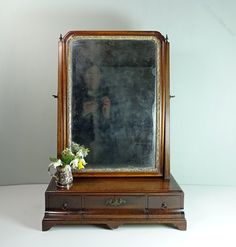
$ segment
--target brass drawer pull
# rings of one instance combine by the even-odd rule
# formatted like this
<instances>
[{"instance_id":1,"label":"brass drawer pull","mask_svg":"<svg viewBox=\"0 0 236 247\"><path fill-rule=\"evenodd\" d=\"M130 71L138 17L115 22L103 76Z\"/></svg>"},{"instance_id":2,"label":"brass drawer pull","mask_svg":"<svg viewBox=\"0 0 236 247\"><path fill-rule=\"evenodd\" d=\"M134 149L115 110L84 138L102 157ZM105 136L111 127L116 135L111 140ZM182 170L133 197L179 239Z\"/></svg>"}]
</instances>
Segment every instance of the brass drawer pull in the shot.
<instances>
[{"instance_id":1,"label":"brass drawer pull","mask_svg":"<svg viewBox=\"0 0 236 247\"><path fill-rule=\"evenodd\" d=\"M128 202L127 201L121 198L114 198L116 199L110 198L112 199L108 199L105 204L108 206L116 207L124 205Z\"/></svg>"},{"instance_id":2,"label":"brass drawer pull","mask_svg":"<svg viewBox=\"0 0 236 247\"><path fill-rule=\"evenodd\" d=\"M64 202L62 206L63 210L67 210L68 208L68 203L66 201L65 204Z\"/></svg>"}]
</instances>

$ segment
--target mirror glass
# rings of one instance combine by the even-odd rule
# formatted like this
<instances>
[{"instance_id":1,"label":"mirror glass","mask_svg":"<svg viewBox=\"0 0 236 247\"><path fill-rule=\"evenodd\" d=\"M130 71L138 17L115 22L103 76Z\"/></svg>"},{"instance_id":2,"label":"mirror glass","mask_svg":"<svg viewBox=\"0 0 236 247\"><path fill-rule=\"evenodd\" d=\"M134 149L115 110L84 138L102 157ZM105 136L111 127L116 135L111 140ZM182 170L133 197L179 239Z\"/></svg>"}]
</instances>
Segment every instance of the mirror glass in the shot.
<instances>
[{"instance_id":1,"label":"mirror glass","mask_svg":"<svg viewBox=\"0 0 236 247\"><path fill-rule=\"evenodd\" d=\"M69 143L74 142L84 145L92 150L86 158L87 163L86 170L104 170L121 171L158 170L159 158L159 120L160 104L159 67L159 41L154 37L134 37L130 36L124 37L75 36L69 40L68 53L68 133Z\"/></svg>"}]
</instances>

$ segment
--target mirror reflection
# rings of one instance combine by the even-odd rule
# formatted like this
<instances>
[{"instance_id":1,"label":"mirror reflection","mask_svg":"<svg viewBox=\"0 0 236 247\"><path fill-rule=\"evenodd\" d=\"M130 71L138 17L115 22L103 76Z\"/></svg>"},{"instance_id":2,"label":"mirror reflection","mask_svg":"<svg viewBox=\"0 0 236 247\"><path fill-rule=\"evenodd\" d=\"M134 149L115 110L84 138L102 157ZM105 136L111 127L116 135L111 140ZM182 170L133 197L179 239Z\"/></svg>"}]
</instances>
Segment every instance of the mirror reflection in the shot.
<instances>
[{"instance_id":1,"label":"mirror reflection","mask_svg":"<svg viewBox=\"0 0 236 247\"><path fill-rule=\"evenodd\" d=\"M154 40L140 39L115 39L78 38L70 40L70 60L68 72L69 112L69 141L83 144L92 150L87 158L87 169L131 169L144 169L155 168L156 152L158 143L156 141L156 128L157 124L156 114L158 106L157 93L158 89L157 56L158 51L157 44Z\"/></svg>"}]
</instances>

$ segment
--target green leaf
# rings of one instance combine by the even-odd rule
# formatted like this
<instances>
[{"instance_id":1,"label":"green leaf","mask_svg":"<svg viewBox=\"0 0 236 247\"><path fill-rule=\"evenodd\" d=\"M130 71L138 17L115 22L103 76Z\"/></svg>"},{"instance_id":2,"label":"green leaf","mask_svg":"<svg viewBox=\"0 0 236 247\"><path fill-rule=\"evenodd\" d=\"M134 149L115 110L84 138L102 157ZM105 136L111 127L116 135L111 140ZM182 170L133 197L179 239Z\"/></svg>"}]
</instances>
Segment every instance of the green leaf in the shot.
<instances>
[{"instance_id":1,"label":"green leaf","mask_svg":"<svg viewBox=\"0 0 236 247\"><path fill-rule=\"evenodd\" d=\"M66 164L70 164L70 163L75 157L75 156L71 151L69 148L65 148L67 149L63 150L61 157L62 162Z\"/></svg>"}]
</instances>

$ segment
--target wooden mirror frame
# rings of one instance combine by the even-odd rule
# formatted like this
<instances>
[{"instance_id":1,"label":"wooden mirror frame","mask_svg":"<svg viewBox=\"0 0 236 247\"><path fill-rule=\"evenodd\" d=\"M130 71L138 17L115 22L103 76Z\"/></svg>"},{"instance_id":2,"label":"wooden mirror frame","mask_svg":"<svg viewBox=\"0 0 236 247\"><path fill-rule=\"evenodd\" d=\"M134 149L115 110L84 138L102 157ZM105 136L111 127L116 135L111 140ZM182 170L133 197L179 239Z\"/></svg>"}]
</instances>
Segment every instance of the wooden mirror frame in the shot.
<instances>
[{"instance_id":1,"label":"wooden mirror frame","mask_svg":"<svg viewBox=\"0 0 236 247\"><path fill-rule=\"evenodd\" d=\"M144 171L140 172L134 171L112 171L108 172L100 171L102 172L94 171L74 173L74 176L99 176L118 177L123 176L134 177L163 177L167 179L170 178L170 169L169 146L169 98L170 100L169 91L169 43L167 39L158 32L150 31L71 31L63 37L60 37L59 45L58 78L59 76L58 85L58 117L57 124L58 122L57 131L57 154L59 158L63 149L67 147L69 143L68 138L68 94L67 90L68 84L68 48L70 40L74 37L79 36L125 36L123 37L132 36L140 36L154 37L160 41L160 117L160 130L159 143L160 147L159 164L160 168L158 172L154 171Z\"/></svg>"}]
</instances>

